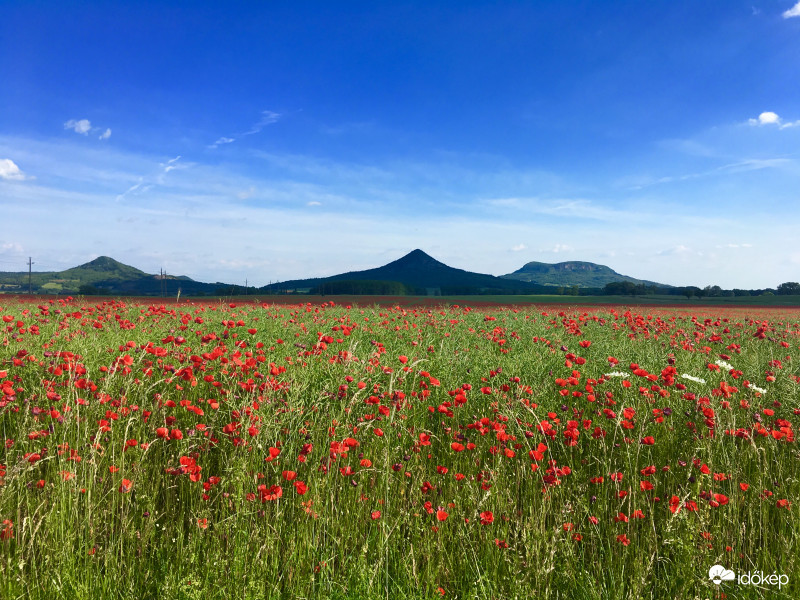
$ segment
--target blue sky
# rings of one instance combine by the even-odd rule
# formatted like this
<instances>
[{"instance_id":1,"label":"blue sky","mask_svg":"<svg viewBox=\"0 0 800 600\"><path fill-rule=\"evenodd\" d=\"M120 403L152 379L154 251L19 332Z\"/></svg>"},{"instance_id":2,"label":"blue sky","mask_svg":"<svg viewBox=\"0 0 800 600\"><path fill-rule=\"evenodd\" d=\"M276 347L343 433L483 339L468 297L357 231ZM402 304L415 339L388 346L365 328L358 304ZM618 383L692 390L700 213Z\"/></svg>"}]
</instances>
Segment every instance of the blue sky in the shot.
<instances>
[{"instance_id":1,"label":"blue sky","mask_svg":"<svg viewBox=\"0 0 800 600\"><path fill-rule=\"evenodd\" d=\"M453 267L501 275L532 261L585 260L605 264L622 273L676 285L760 288L800 279L800 8L796 0L471 2L80 2L0 2L0 208L5 226L0 231L0 270L24 270L31 255L36 270L61 270L105 254L154 274L161 269L202 280L257 284L380 266L418 247Z\"/></svg>"}]
</instances>

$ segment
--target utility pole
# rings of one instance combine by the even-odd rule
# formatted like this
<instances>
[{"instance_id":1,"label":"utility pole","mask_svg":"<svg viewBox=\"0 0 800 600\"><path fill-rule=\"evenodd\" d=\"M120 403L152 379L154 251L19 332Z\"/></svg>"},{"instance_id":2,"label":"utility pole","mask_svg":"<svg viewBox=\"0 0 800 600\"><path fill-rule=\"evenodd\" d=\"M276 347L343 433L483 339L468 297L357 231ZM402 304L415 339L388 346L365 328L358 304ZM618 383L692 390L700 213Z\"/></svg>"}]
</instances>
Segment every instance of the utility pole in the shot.
<instances>
[{"instance_id":1,"label":"utility pole","mask_svg":"<svg viewBox=\"0 0 800 600\"><path fill-rule=\"evenodd\" d=\"M29 294L32 294L32 282L31 278L32 276L31 271L32 261L32 257L29 257Z\"/></svg>"},{"instance_id":2,"label":"utility pole","mask_svg":"<svg viewBox=\"0 0 800 600\"><path fill-rule=\"evenodd\" d=\"M246 277L245 291L245 295L248 295L248 281Z\"/></svg>"}]
</instances>

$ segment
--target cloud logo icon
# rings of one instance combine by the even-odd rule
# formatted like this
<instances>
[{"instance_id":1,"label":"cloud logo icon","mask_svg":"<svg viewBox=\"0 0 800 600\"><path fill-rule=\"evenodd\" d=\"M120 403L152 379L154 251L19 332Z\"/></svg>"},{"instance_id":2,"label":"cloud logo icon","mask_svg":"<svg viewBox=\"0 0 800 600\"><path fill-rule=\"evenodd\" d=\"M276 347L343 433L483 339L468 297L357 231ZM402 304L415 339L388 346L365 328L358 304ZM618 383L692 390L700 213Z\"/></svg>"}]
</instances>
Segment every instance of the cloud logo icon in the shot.
<instances>
[{"instance_id":1,"label":"cloud logo icon","mask_svg":"<svg viewBox=\"0 0 800 600\"><path fill-rule=\"evenodd\" d=\"M735 579L735 573L731 570L726 569L721 565L713 565L709 570L709 577L715 585L720 585L722 581L729 581Z\"/></svg>"}]
</instances>

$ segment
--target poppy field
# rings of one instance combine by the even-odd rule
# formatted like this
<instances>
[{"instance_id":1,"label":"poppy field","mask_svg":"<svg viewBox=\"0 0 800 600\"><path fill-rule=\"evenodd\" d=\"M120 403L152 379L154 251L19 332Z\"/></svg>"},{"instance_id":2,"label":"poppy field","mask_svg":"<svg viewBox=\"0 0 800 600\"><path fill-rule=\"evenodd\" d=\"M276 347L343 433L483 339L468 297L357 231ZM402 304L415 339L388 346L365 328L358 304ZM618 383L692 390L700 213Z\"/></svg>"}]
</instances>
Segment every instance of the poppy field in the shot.
<instances>
[{"instance_id":1,"label":"poppy field","mask_svg":"<svg viewBox=\"0 0 800 600\"><path fill-rule=\"evenodd\" d=\"M362 307L327 302L286 305L211 302L153 303L144 300L0 299L0 598L794 598L800 595L800 454L794 434L800 417L800 309L512 306ZM714 584L708 570L719 564L738 578Z\"/></svg>"}]
</instances>

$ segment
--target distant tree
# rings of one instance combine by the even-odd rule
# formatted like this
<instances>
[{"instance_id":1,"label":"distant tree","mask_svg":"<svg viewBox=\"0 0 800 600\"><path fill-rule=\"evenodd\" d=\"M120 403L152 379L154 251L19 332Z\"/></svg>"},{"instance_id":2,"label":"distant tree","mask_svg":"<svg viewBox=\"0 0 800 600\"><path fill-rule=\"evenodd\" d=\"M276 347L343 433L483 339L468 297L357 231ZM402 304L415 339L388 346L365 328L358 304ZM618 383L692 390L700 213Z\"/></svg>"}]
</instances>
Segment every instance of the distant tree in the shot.
<instances>
[{"instance_id":1,"label":"distant tree","mask_svg":"<svg viewBox=\"0 0 800 600\"><path fill-rule=\"evenodd\" d=\"M751 290L739 289L734 288L733 291L734 295L738 297L742 297L751 296Z\"/></svg>"},{"instance_id":2,"label":"distant tree","mask_svg":"<svg viewBox=\"0 0 800 600\"><path fill-rule=\"evenodd\" d=\"M78 293L81 295L98 295L102 293L102 291L96 287L90 284L82 284L79 288Z\"/></svg>"},{"instance_id":3,"label":"distant tree","mask_svg":"<svg viewBox=\"0 0 800 600\"><path fill-rule=\"evenodd\" d=\"M800 295L800 283L796 282L786 282L781 284L777 288L777 293L780 295Z\"/></svg>"}]
</instances>

